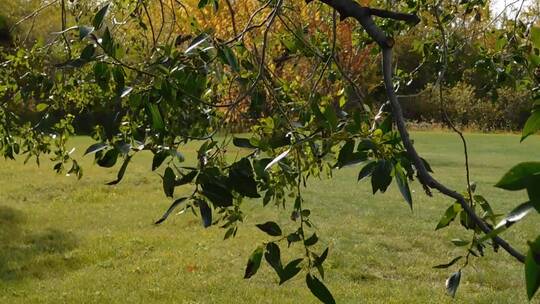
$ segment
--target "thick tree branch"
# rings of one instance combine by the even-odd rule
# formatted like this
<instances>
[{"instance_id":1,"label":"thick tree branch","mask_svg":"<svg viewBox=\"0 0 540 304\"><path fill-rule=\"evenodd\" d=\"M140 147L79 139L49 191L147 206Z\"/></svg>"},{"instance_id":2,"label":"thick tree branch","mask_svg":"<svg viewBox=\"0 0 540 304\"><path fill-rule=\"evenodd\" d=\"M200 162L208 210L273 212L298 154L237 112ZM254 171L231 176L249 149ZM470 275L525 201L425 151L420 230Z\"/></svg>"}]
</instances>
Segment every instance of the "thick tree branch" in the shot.
<instances>
[{"instance_id":1,"label":"thick tree branch","mask_svg":"<svg viewBox=\"0 0 540 304\"><path fill-rule=\"evenodd\" d=\"M338 11L342 20L348 17L352 17L358 21L366 31L371 38L381 47L383 58L383 76L388 98L389 98L395 123L400 134L404 146L417 171L418 179L430 195L430 189L435 189L447 196L457 200L468 215L474 222L484 233L488 234L492 231L487 225L475 212L469 205L466 200L462 195L440 183L430 175L423 162L413 145L405 125L405 121L402 110L393 87L392 64L392 47L394 43L393 39L387 36L374 22L372 16L376 16L417 23L419 20L417 16L364 7L357 3L351 0L319 0ZM499 237L494 237L493 241L499 245L519 261L524 263L525 257L504 240ZM313 0L306 0L307 4Z\"/></svg>"}]
</instances>

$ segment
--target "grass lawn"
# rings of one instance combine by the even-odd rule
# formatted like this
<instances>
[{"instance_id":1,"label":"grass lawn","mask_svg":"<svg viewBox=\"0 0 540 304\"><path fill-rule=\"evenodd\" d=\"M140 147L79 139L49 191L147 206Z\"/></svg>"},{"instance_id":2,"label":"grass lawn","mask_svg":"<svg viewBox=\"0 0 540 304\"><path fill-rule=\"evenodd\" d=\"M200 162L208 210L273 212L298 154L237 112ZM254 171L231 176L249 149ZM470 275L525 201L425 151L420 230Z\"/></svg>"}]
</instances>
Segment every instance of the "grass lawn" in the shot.
<instances>
[{"instance_id":1,"label":"grass lawn","mask_svg":"<svg viewBox=\"0 0 540 304\"><path fill-rule=\"evenodd\" d=\"M295 228L287 218L289 213L271 206L263 209L261 200L244 203L249 215L236 238L222 241L225 230L215 227L203 229L199 220L189 213L172 217L160 226L151 225L171 203L162 193L159 175L150 171L150 154L134 157L125 179L118 186L105 186L104 183L115 179L117 168L107 170L92 165L92 157L82 158L85 174L82 180L56 175L45 161L40 169L32 164L0 160L0 303L317 303L300 276L279 287L277 277L266 264L251 280L242 280L245 263L252 250L267 237L253 226L264 220L275 220L289 231ZM306 199L323 244L330 246L330 255L326 262L327 284L339 303L526 303L523 268L503 251L487 253L485 259L473 259L473 266L464 271L461 285L454 301L445 295L444 281L452 270L434 270L432 266L447 262L463 252L452 245L449 239L470 236L455 225L437 232L433 231L437 221L452 201L437 194L432 198L426 197L417 183L413 185L414 212L410 210L393 184L387 194L372 196L369 182L356 183L358 166L339 171L332 180L312 181L306 191ZM505 213L525 200L525 193L517 200L515 194L495 189L492 185L513 165L520 161L539 160L540 138L532 138L519 145L519 136L469 134L472 178L478 183L477 191L489 199L497 212ZM440 180L457 189L465 189L462 150L458 138L451 133L417 132L412 135L419 150L430 163ZM522 250L540 228L538 215L534 214L503 235ZM80 156L90 141L84 137L73 141ZM299 248L292 248L283 252L286 262ZM183 151L188 159L193 157L193 148L188 147ZM191 189L176 188L177 197Z\"/></svg>"}]
</instances>

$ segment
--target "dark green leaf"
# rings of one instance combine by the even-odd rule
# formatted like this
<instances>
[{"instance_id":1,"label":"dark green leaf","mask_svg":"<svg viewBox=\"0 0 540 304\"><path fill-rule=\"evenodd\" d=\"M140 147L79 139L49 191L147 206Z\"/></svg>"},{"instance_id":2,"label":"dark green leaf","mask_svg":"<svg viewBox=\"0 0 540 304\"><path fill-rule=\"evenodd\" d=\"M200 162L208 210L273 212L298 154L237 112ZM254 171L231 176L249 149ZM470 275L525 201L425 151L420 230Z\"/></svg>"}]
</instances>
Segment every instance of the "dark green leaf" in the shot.
<instances>
[{"instance_id":1,"label":"dark green leaf","mask_svg":"<svg viewBox=\"0 0 540 304\"><path fill-rule=\"evenodd\" d=\"M250 149L258 148L251 144L249 139L245 138L241 138L235 137L233 139L233 144L238 147L247 148L252 148Z\"/></svg>"},{"instance_id":2,"label":"dark green leaf","mask_svg":"<svg viewBox=\"0 0 540 304\"><path fill-rule=\"evenodd\" d=\"M93 21L92 23L95 29L100 29L103 23L104 18L106 15L110 6L110 3L108 3L102 7L96 14L93 19Z\"/></svg>"},{"instance_id":3,"label":"dark green leaf","mask_svg":"<svg viewBox=\"0 0 540 304\"><path fill-rule=\"evenodd\" d=\"M444 269L448 268L453 265L461 259L463 258L463 256L459 256L455 258L448 263L446 264L442 264L434 266L433 268L438 269Z\"/></svg>"},{"instance_id":4,"label":"dark green leaf","mask_svg":"<svg viewBox=\"0 0 540 304\"><path fill-rule=\"evenodd\" d=\"M527 120L523 128L522 133L521 141L525 140L528 136L535 134L540 128L540 111L534 111Z\"/></svg>"},{"instance_id":5,"label":"dark green leaf","mask_svg":"<svg viewBox=\"0 0 540 304\"><path fill-rule=\"evenodd\" d=\"M94 27L84 26L79 26L79 39L81 39L81 40L85 38L89 35L94 31Z\"/></svg>"},{"instance_id":6,"label":"dark green leaf","mask_svg":"<svg viewBox=\"0 0 540 304\"><path fill-rule=\"evenodd\" d=\"M109 185L115 185L119 183L122 180L125 173L128 165L132 157L132 154L131 156L127 156L124 161L117 175L117 179L106 184Z\"/></svg>"},{"instance_id":7,"label":"dark green leaf","mask_svg":"<svg viewBox=\"0 0 540 304\"><path fill-rule=\"evenodd\" d=\"M396 179L396 182L401 193L412 210L412 197L407 178L401 167L402 166L396 165L394 168L395 175Z\"/></svg>"},{"instance_id":8,"label":"dark green leaf","mask_svg":"<svg viewBox=\"0 0 540 304\"><path fill-rule=\"evenodd\" d=\"M306 276L306 283L308 287L314 296L315 296L322 302L326 304L332 304L336 303L331 293L330 292L322 282L316 277L308 273Z\"/></svg>"},{"instance_id":9,"label":"dark green leaf","mask_svg":"<svg viewBox=\"0 0 540 304\"><path fill-rule=\"evenodd\" d=\"M326 259L328 254L329 248L326 248L321 255L321 256L314 260L314 266L322 265Z\"/></svg>"},{"instance_id":10,"label":"dark green leaf","mask_svg":"<svg viewBox=\"0 0 540 304\"><path fill-rule=\"evenodd\" d=\"M270 221L265 223L256 225L259 229L271 236L281 236L282 234L282 232L278 224L274 222Z\"/></svg>"},{"instance_id":11,"label":"dark green leaf","mask_svg":"<svg viewBox=\"0 0 540 304\"><path fill-rule=\"evenodd\" d=\"M280 275L280 280L279 285L281 285L295 276L301 271L301 268L297 266L302 262L303 258L299 258L299 259L294 260L287 264L283 269Z\"/></svg>"},{"instance_id":12,"label":"dark green leaf","mask_svg":"<svg viewBox=\"0 0 540 304\"><path fill-rule=\"evenodd\" d=\"M175 184L176 176L172 168L168 166L165 170L163 178L163 190L164 192L167 197L173 197L174 193Z\"/></svg>"},{"instance_id":13,"label":"dark green leaf","mask_svg":"<svg viewBox=\"0 0 540 304\"><path fill-rule=\"evenodd\" d=\"M174 201L168 209L164 214L159 220L155 222L156 225L161 223L165 221L168 217L174 210L176 208L183 202L187 199L187 197L183 197Z\"/></svg>"},{"instance_id":14,"label":"dark green leaf","mask_svg":"<svg viewBox=\"0 0 540 304\"><path fill-rule=\"evenodd\" d=\"M211 0L200 0L198 4L198 8L201 9L208 5L209 4Z\"/></svg>"},{"instance_id":15,"label":"dark green leaf","mask_svg":"<svg viewBox=\"0 0 540 304\"><path fill-rule=\"evenodd\" d=\"M80 57L80 59L87 61L91 60L95 52L95 48L93 44L88 44L82 51Z\"/></svg>"},{"instance_id":16,"label":"dark green leaf","mask_svg":"<svg viewBox=\"0 0 540 304\"><path fill-rule=\"evenodd\" d=\"M366 160L367 158L367 152L354 152L355 142L352 140L348 140L345 144L340 151L338 156L338 160L335 167L341 168L352 165L357 164Z\"/></svg>"},{"instance_id":17,"label":"dark green leaf","mask_svg":"<svg viewBox=\"0 0 540 304\"><path fill-rule=\"evenodd\" d=\"M183 175L180 179L176 180L176 181L175 185L178 186L184 185L192 182L195 177L197 176L198 172L197 170L193 170L191 171L185 175Z\"/></svg>"},{"instance_id":18,"label":"dark green leaf","mask_svg":"<svg viewBox=\"0 0 540 304\"><path fill-rule=\"evenodd\" d=\"M338 119L334 108L332 104L328 104L325 108L323 114L325 118L327 123L329 124L331 130L333 131L337 129L338 121Z\"/></svg>"},{"instance_id":19,"label":"dark green leaf","mask_svg":"<svg viewBox=\"0 0 540 304\"><path fill-rule=\"evenodd\" d=\"M206 228L212 225L212 211L211 209L205 200L199 200L198 203L202 220L204 228L205 227Z\"/></svg>"},{"instance_id":20,"label":"dark green leaf","mask_svg":"<svg viewBox=\"0 0 540 304\"><path fill-rule=\"evenodd\" d=\"M233 197L230 191L222 185L215 183L203 183L202 186L203 194L216 206L223 207L227 207L232 205L233 201Z\"/></svg>"},{"instance_id":21,"label":"dark green leaf","mask_svg":"<svg viewBox=\"0 0 540 304\"><path fill-rule=\"evenodd\" d=\"M158 106L157 104L152 103L148 103L146 107L147 110L150 118L151 118L152 128L157 131L161 131L164 130L164 122Z\"/></svg>"},{"instance_id":22,"label":"dark green leaf","mask_svg":"<svg viewBox=\"0 0 540 304\"><path fill-rule=\"evenodd\" d=\"M447 292L450 296L455 297L456 292L459 286L460 281L461 277L461 270L458 270L460 271L454 273L447 279L446 284L446 288Z\"/></svg>"},{"instance_id":23,"label":"dark green leaf","mask_svg":"<svg viewBox=\"0 0 540 304\"><path fill-rule=\"evenodd\" d=\"M313 235L304 241L305 246L310 246L314 245L318 242L318 238L315 232Z\"/></svg>"},{"instance_id":24,"label":"dark green leaf","mask_svg":"<svg viewBox=\"0 0 540 304\"><path fill-rule=\"evenodd\" d=\"M525 262L525 277L528 299L531 300L537 291L540 286L540 237L538 237L534 243L529 243L529 248L527 256Z\"/></svg>"},{"instance_id":25,"label":"dark green leaf","mask_svg":"<svg viewBox=\"0 0 540 304\"><path fill-rule=\"evenodd\" d=\"M222 62L230 66L234 72L239 72L240 70L237 58L231 48L225 45L221 45L223 46L219 49L219 54L221 58Z\"/></svg>"},{"instance_id":26,"label":"dark green leaf","mask_svg":"<svg viewBox=\"0 0 540 304\"><path fill-rule=\"evenodd\" d=\"M503 177L495 186L506 190L521 190L533 185L530 184L535 181L537 176L540 175L540 162L525 162L519 164L515 166L506 173Z\"/></svg>"},{"instance_id":27,"label":"dark green leaf","mask_svg":"<svg viewBox=\"0 0 540 304\"><path fill-rule=\"evenodd\" d=\"M392 170L392 165L390 161L384 160L379 160L372 174L371 181L373 193L374 194L379 190L384 193L386 191L392 180L391 172Z\"/></svg>"},{"instance_id":28,"label":"dark green leaf","mask_svg":"<svg viewBox=\"0 0 540 304\"><path fill-rule=\"evenodd\" d=\"M275 270L279 277L281 277L281 273L283 268L281 262L280 253L280 249L278 245L272 242L271 242L266 245L266 247L265 258L269 265Z\"/></svg>"},{"instance_id":29,"label":"dark green leaf","mask_svg":"<svg viewBox=\"0 0 540 304\"><path fill-rule=\"evenodd\" d=\"M252 198L259 198L260 196L257 190L257 184L254 177L253 169L250 162L247 158L242 158L241 160L233 164L230 169L229 174L228 182L232 187L235 191L244 196Z\"/></svg>"},{"instance_id":30,"label":"dark green leaf","mask_svg":"<svg viewBox=\"0 0 540 304\"><path fill-rule=\"evenodd\" d=\"M297 242L301 240L301 236L296 232L294 233L292 233L287 236L288 245L290 246L291 243Z\"/></svg>"},{"instance_id":31,"label":"dark green leaf","mask_svg":"<svg viewBox=\"0 0 540 304\"><path fill-rule=\"evenodd\" d=\"M114 149L111 149L106 152L104 156L99 159L98 158L97 164L102 167L108 168L113 167L116 163L119 154L118 150Z\"/></svg>"},{"instance_id":32,"label":"dark green leaf","mask_svg":"<svg viewBox=\"0 0 540 304\"><path fill-rule=\"evenodd\" d=\"M264 247L260 246L254 250L249 259L246 267L245 272L244 279L247 279L251 277L255 274L256 274L260 266L262 258L263 252L263 248Z\"/></svg>"},{"instance_id":33,"label":"dark green leaf","mask_svg":"<svg viewBox=\"0 0 540 304\"><path fill-rule=\"evenodd\" d=\"M171 154L167 151L162 150L154 154L152 162L152 171L153 171L160 167L167 157L169 157Z\"/></svg>"},{"instance_id":34,"label":"dark green leaf","mask_svg":"<svg viewBox=\"0 0 540 304\"><path fill-rule=\"evenodd\" d=\"M377 164L377 162L373 161L369 161L360 171L358 177L358 181L359 181L371 175L373 172Z\"/></svg>"}]
</instances>

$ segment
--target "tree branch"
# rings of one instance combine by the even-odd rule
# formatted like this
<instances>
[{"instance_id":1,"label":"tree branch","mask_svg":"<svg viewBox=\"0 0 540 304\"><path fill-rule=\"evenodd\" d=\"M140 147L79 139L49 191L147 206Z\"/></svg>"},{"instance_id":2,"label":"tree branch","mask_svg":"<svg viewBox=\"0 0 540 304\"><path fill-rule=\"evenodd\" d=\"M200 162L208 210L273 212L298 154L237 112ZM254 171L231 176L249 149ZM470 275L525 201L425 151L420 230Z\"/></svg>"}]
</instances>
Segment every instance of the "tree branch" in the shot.
<instances>
[{"instance_id":1,"label":"tree branch","mask_svg":"<svg viewBox=\"0 0 540 304\"><path fill-rule=\"evenodd\" d=\"M488 234L492 231L487 225L475 212L469 205L464 197L456 191L449 188L439 182L430 175L423 162L413 145L405 125L405 121L402 110L393 87L392 62L392 48L394 41L391 37L387 37L385 33L374 23L372 16L376 16L417 23L419 20L417 16L364 7L354 1L348 0L319 0L338 11L342 20L348 17L352 17L358 21L370 36L382 49L383 61L382 67L383 71L383 76L387 94L392 108L393 117L402 140L403 144L417 171L418 179L428 194L431 194L430 189L435 189L447 196L457 200L468 215L474 222L484 233ZM493 238L493 241L499 245L519 261L524 263L525 257L504 240L498 236ZM306 0L307 4L314 0Z\"/></svg>"}]
</instances>

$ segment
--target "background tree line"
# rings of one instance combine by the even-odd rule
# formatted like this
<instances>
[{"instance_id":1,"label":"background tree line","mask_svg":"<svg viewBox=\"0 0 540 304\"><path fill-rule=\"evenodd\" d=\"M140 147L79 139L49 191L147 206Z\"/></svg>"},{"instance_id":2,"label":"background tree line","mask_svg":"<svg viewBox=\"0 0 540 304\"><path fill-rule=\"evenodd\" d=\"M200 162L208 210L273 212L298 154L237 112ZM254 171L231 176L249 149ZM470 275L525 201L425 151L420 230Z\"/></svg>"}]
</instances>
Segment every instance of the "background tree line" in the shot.
<instances>
[{"instance_id":1,"label":"background tree line","mask_svg":"<svg viewBox=\"0 0 540 304\"><path fill-rule=\"evenodd\" d=\"M452 69L447 76L443 87L448 100L445 105L448 116L458 125L467 128L485 131L503 130L516 131L522 128L530 112L532 97L531 92L521 89L515 81L523 71L504 68L505 62L521 59L492 55L515 41L497 38L505 26L527 26L523 20L514 20L511 15L495 15L487 6L481 9L475 9L473 20L454 20L451 24L449 44L452 48ZM436 38L429 27L419 27L400 35L396 50L396 60L400 65L396 79L400 81L398 92L402 99L405 117L413 123L443 125L444 121L440 108L440 100L433 91L440 62L437 61ZM62 27L58 10L46 8L39 12L40 17L28 22L17 23L45 4L57 1L29 0L15 0L0 2L0 44L4 49L4 57L9 53L14 40L21 41L29 48L38 44L47 43ZM355 31L351 20L338 24L336 54L343 67L358 84L359 94L356 98L361 101L371 103L378 107L384 99L378 59L368 55L374 47L358 44L354 37L361 34ZM283 35L268 52L280 75L294 86L299 83L298 75L310 75L309 58L314 58L309 43L317 45L317 41L303 41L310 33L321 30L330 33L331 29L327 21L318 15L312 16L303 14L296 24L307 24L295 35ZM201 12L190 18L178 17L173 33L182 41L182 33L196 22L200 27L213 29L220 35L231 34L235 29L231 26L224 26L221 21L231 13L223 4L217 11L209 10ZM264 105L264 92L259 91L236 108L228 120L239 130L246 130L252 120L267 116L271 110ZM109 112L97 109L77 118L75 123L78 132L88 134L97 118L111 116ZM20 115L30 121L36 121L38 114L33 104L25 104L19 110ZM238 23L248 20L248 13L254 6L255 2L245 1L242 10L235 12ZM538 17L538 7L528 5L522 14L533 24ZM149 26L142 19L140 23L144 39L148 42L151 37ZM140 39L141 28L123 33L128 40ZM95 1L76 1L71 10L86 6L95 8ZM330 89L335 81L332 70L329 76L321 80ZM149 14L159 17L158 7L150 6ZM185 1L184 5L191 8L197 7L198 1ZM340 96L331 96L329 89L329 97L339 103ZM131 1L119 1L118 4L128 5ZM331 45L322 45L328 53ZM98 93L87 92L86 96Z\"/></svg>"}]
</instances>

